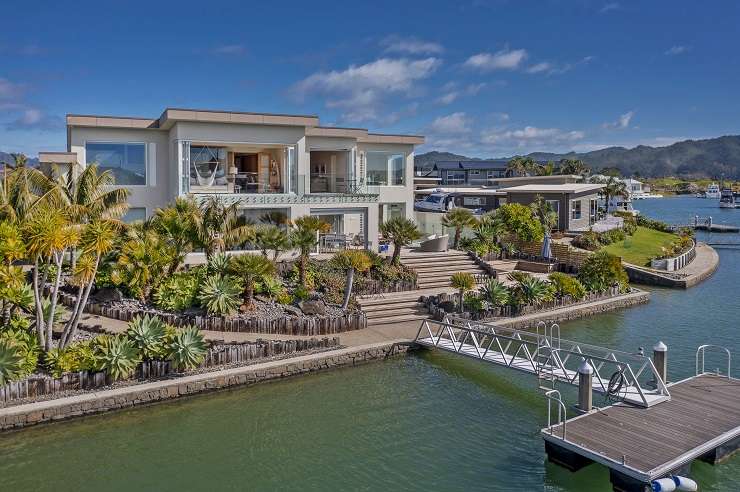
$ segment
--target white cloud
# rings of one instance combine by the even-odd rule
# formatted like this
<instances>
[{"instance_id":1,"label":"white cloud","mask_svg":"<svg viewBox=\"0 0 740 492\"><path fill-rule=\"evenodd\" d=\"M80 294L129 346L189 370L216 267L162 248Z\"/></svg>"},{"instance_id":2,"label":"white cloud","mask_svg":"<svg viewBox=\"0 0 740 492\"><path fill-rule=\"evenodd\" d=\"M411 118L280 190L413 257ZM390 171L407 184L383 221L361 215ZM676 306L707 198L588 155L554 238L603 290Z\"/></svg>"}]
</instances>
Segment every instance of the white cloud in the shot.
<instances>
[{"instance_id":1,"label":"white cloud","mask_svg":"<svg viewBox=\"0 0 740 492\"><path fill-rule=\"evenodd\" d=\"M457 100L460 94L458 91L452 91L440 96L437 100L437 102L444 105L448 105L452 103L456 100Z\"/></svg>"},{"instance_id":2,"label":"white cloud","mask_svg":"<svg viewBox=\"0 0 740 492\"><path fill-rule=\"evenodd\" d=\"M607 13L607 12L616 10L620 9L620 4L616 2L611 2L606 4L600 9L600 13Z\"/></svg>"},{"instance_id":3,"label":"white cloud","mask_svg":"<svg viewBox=\"0 0 740 492\"><path fill-rule=\"evenodd\" d=\"M556 128L542 128L531 126L525 126L524 128L512 130L510 129L493 129L482 132L482 141L487 144L492 144L508 148L512 147L525 148L532 150L536 147L540 147L545 149L582 140L585 136L584 132L576 130L569 131Z\"/></svg>"},{"instance_id":4,"label":"white cloud","mask_svg":"<svg viewBox=\"0 0 740 492\"><path fill-rule=\"evenodd\" d=\"M468 58L464 64L465 66L483 71L504 70L513 70L518 68L527 57L527 52L523 49L519 49L513 50L506 49L493 53L479 53Z\"/></svg>"},{"instance_id":5,"label":"white cloud","mask_svg":"<svg viewBox=\"0 0 740 492\"><path fill-rule=\"evenodd\" d=\"M449 91L435 100L438 104L448 105L452 103L462 96L476 96L481 90L488 85L485 83L470 84L463 89L457 89L457 84L452 82L446 84L442 89Z\"/></svg>"},{"instance_id":6,"label":"white cloud","mask_svg":"<svg viewBox=\"0 0 740 492\"><path fill-rule=\"evenodd\" d=\"M504 112L495 112L491 114L491 115L494 119L501 122L505 122L509 120L510 119L510 115L508 113Z\"/></svg>"},{"instance_id":7,"label":"white cloud","mask_svg":"<svg viewBox=\"0 0 740 492\"><path fill-rule=\"evenodd\" d=\"M668 56L673 56L682 54L688 51L688 49L686 46L676 45L670 48L663 53Z\"/></svg>"},{"instance_id":8,"label":"white cloud","mask_svg":"<svg viewBox=\"0 0 740 492\"><path fill-rule=\"evenodd\" d=\"M434 42L422 40L414 37L409 37L405 38L393 35L385 38L380 42L381 46L385 46L385 52L394 53L403 53L415 55L427 55L440 54L444 52L444 48L441 44Z\"/></svg>"},{"instance_id":9,"label":"white cloud","mask_svg":"<svg viewBox=\"0 0 740 492\"><path fill-rule=\"evenodd\" d=\"M434 134L462 134L470 132L469 121L465 113L463 112L456 112L448 115L439 117L434 120L429 127L429 131Z\"/></svg>"},{"instance_id":10,"label":"white cloud","mask_svg":"<svg viewBox=\"0 0 740 492\"><path fill-rule=\"evenodd\" d=\"M415 82L427 78L434 73L441 63L438 58L430 57L425 59L417 60L382 58L363 65L351 65L346 69L315 73L294 85L293 92L301 100L311 94L323 95L328 98L326 102L327 107L346 109L342 117L346 121L359 121L378 120L384 98L392 94L408 94L412 92Z\"/></svg>"},{"instance_id":11,"label":"white cloud","mask_svg":"<svg viewBox=\"0 0 740 492\"><path fill-rule=\"evenodd\" d=\"M49 115L39 109L30 107L21 110L17 118L6 125L6 130L56 130L63 127L63 120L59 117Z\"/></svg>"},{"instance_id":12,"label":"white cloud","mask_svg":"<svg viewBox=\"0 0 740 492\"><path fill-rule=\"evenodd\" d=\"M553 69L553 65L548 62L542 62L531 66L526 69L527 73L534 74L543 72L547 72Z\"/></svg>"},{"instance_id":13,"label":"white cloud","mask_svg":"<svg viewBox=\"0 0 740 492\"><path fill-rule=\"evenodd\" d=\"M246 46L239 44L230 44L226 45L220 45L213 48L209 51L213 54L220 55L243 55L246 51Z\"/></svg>"},{"instance_id":14,"label":"white cloud","mask_svg":"<svg viewBox=\"0 0 740 492\"><path fill-rule=\"evenodd\" d=\"M635 110L631 110L619 116L617 120L613 122L609 122L602 124L603 128L620 129L625 129L629 127L631 121L635 114Z\"/></svg>"}]
</instances>

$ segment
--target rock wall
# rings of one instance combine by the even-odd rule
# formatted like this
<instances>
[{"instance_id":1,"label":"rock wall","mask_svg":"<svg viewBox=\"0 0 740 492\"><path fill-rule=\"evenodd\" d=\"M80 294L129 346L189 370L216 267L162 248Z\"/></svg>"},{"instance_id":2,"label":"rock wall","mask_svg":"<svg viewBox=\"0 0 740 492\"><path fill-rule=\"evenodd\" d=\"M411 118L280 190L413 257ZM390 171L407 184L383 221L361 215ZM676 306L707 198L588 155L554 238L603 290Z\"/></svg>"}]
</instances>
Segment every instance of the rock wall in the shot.
<instances>
[{"instance_id":1,"label":"rock wall","mask_svg":"<svg viewBox=\"0 0 740 492\"><path fill-rule=\"evenodd\" d=\"M411 346L407 342L399 341L380 343L303 356L224 370L205 373L174 379L124 387L92 393L83 393L75 396L14 406L0 409L0 430L17 429L45 422L57 421L173 399L205 392L285 378L338 367L351 366L406 353Z\"/></svg>"}]
</instances>

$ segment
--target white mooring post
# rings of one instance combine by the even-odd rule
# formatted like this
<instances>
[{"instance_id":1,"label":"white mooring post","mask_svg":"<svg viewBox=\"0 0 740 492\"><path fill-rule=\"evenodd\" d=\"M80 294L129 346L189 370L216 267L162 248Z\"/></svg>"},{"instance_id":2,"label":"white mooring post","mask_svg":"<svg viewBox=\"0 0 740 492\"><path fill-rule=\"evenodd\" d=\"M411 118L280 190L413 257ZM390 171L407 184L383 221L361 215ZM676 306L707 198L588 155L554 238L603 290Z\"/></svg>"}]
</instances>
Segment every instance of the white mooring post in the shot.
<instances>
[{"instance_id":1,"label":"white mooring post","mask_svg":"<svg viewBox=\"0 0 740 492\"><path fill-rule=\"evenodd\" d=\"M662 341L658 341L653 348L653 363L655 367L658 374L665 384L667 382L667 352L668 348Z\"/></svg>"},{"instance_id":2,"label":"white mooring post","mask_svg":"<svg viewBox=\"0 0 740 492\"><path fill-rule=\"evenodd\" d=\"M578 407L581 412L589 412L592 408L592 385L593 369L585 358L578 367L579 383L578 390L579 394Z\"/></svg>"}]
</instances>

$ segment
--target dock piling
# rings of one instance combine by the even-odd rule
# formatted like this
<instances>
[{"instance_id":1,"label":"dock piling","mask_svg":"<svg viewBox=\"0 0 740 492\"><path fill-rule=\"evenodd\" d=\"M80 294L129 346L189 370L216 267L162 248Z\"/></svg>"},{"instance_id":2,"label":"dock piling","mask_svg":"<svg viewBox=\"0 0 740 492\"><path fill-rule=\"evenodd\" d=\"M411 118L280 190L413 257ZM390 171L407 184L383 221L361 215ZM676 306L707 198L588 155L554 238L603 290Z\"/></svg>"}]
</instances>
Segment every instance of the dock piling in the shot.
<instances>
[{"instance_id":1,"label":"dock piling","mask_svg":"<svg viewBox=\"0 0 740 492\"><path fill-rule=\"evenodd\" d=\"M584 357L582 362L577 369L579 381L578 390L579 394L578 407L579 411L586 413L592 410L592 387L593 369Z\"/></svg>"},{"instance_id":2,"label":"dock piling","mask_svg":"<svg viewBox=\"0 0 740 492\"><path fill-rule=\"evenodd\" d=\"M658 341L653 348L653 363L655 367L658 374L664 383L667 383L667 352L668 348L662 341Z\"/></svg>"}]
</instances>

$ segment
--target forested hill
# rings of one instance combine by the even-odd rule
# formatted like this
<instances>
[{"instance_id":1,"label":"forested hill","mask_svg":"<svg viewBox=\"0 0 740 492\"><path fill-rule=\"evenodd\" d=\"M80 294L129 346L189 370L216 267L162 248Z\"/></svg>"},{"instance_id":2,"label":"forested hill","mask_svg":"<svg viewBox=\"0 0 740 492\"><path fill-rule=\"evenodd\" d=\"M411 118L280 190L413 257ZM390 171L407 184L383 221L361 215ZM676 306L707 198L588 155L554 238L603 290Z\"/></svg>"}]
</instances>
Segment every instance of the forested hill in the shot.
<instances>
[{"instance_id":1,"label":"forested hill","mask_svg":"<svg viewBox=\"0 0 740 492\"><path fill-rule=\"evenodd\" d=\"M625 176L661 177L666 176L699 177L718 178L723 177L740 179L740 136L723 136L715 138L702 140L687 140L663 147L638 146L634 148L612 147L589 152L560 154L537 152L527 155L538 161L557 160L564 158L581 159L596 171L606 168L617 168ZM417 168L421 167L427 169L437 160L467 160L472 158L437 151L415 156Z\"/></svg>"}]
</instances>

